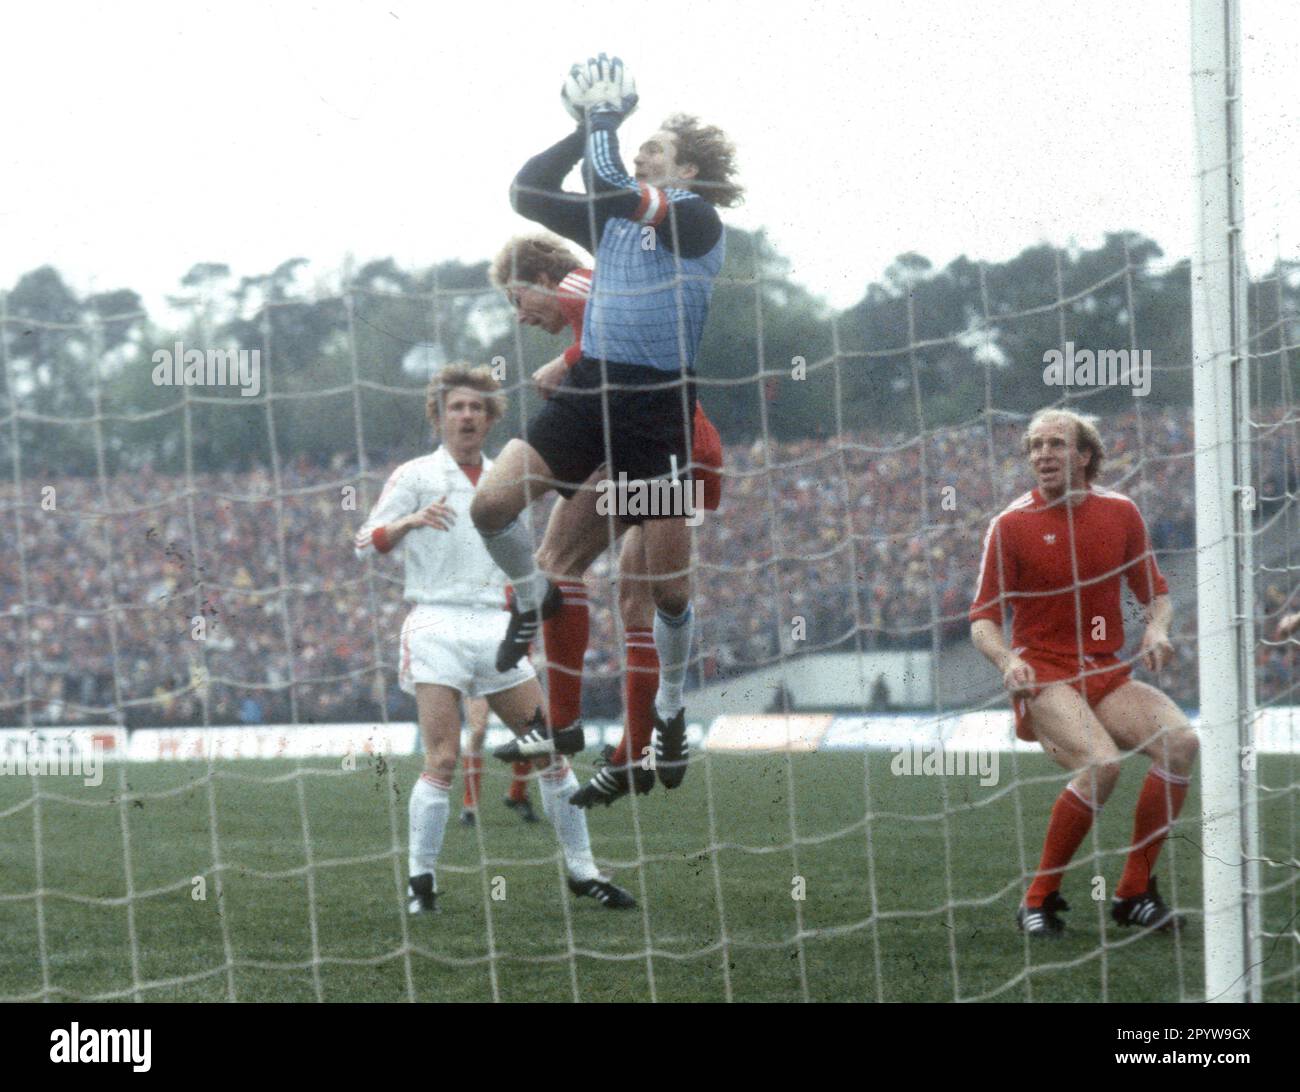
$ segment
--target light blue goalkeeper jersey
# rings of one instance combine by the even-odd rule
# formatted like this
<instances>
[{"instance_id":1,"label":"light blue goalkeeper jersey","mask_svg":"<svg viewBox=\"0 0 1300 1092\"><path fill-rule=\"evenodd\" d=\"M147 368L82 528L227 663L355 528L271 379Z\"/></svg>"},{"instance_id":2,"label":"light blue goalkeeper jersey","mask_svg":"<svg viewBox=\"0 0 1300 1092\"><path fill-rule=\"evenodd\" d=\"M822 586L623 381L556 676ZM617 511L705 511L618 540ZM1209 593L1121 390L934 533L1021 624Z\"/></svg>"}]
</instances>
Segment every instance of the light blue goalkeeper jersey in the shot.
<instances>
[{"instance_id":1,"label":"light blue goalkeeper jersey","mask_svg":"<svg viewBox=\"0 0 1300 1092\"><path fill-rule=\"evenodd\" d=\"M703 334L715 278L722 267L726 245L721 237L711 250L699 258L683 258L661 243L658 233L671 230L671 220L655 226L620 217L611 217L605 224L596 255L595 275L585 316L582 340L584 354L598 359L647 366L671 373L693 368ZM698 196L682 190L661 191L674 202L702 200Z\"/></svg>"},{"instance_id":2,"label":"light blue goalkeeper jersey","mask_svg":"<svg viewBox=\"0 0 1300 1092\"><path fill-rule=\"evenodd\" d=\"M716 226L716 216L701 197L686 189L662 189L637 182L623 169L613 129L592 128L584 150L594 190L605 198L597 203L599 239L596 251L595 275L585 317L582 337L583 353L589 357L676 373L693 368L702 338L714 281L723 266L725 243L720 228L708 251L695 244L703 212ZM680 251L695 252L697 256L683 256Z\"/></svg>"}]
</instances>

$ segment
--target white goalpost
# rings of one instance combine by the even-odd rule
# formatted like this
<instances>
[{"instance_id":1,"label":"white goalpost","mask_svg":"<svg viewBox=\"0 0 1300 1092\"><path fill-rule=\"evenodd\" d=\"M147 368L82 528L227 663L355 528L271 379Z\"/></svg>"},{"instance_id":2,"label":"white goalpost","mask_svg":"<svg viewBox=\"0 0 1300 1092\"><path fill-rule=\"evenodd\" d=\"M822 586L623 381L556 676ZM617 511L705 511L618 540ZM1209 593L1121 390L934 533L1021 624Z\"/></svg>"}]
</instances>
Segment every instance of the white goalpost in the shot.
<instances>
[{"instance_id":1,"label":"white goalpost","mask_svg":"<svg viewBox=\"0 0 1300 1092\"><path fill-rule=\"evenodd\" d=\"M223 1000L1264 1002L1300 998L1300 635L1275 637L1275 620L1300 610L1300 405L1292 390L1300 341L1300 250L1265 271L1246 243L1286 223L1246 210L1240 0L1189 0L1194 162L1167 190L1195 199L1194 239L1156 240L1125 221L1096 246L1030 240L1006 261L902 255L842 311L804 292L773 243L730 222L696 385L724 445L722 505L695 529L690 564L697 625L686 698L691 757L685 784L588 811L595 861L636 897L636 910L616 916L573 889L550 829L501 804L513 771L490 756L509 731L494 720L475 781L458 765L441 855L438 919L408 915L407 806L423 760L415 707L397 685L405 604L397 557L356 559L349 545L392 469L436 443L425 417L426 380L451 360L506 362L507 416L484 449L491 458L537 407L530 377L559 344L523 324L480 266L448 261L412 272L382 261L319 289L292 277L227 293L215 273L189 304L196 342L256 346L261 373L256 393L149 382L145 360L163 332L145 314L39 313L30 291L0 294L0 592L0 880L0 1001ZM1003 679L973 643L970 616L986 530L1036 483L1024 451L1027 422L1047 407L1096 416L1106 451L1096 485L1135 502L1174 610L1168 663L1142 663L1139 589L1124 590L1122 661L1184 710L1201 743L1173 818L1151 820L1149 752L1120 749L1121 780L1063 867L1044 863L1055 805L1077 773L1018 728ZM587 748L572 759L581 782L622 732L632 660L613 549L585 573L589 635L581 663ZM1172 915L1149 929L1125 916L1134 871L1159 824L1158 875ZM1067 929L1050 938L1024 928L1031 884L1052 873L1071 903ZM1007 625L1021 595L1070 595L1129 570L1081 578L1078 551L1048 592L1003 586ZM48 763L65 749L100 755L103 782L55 780ZM85 385L85 400L39 401L41 373L57 366ZM1159 88L1186 111L1189 77L1181 68ZM520 517L538 545L549 509L542 503ZM1267 177L1267 157L1252 146L1252 175ZM546 634L532 651L545 680ZM1102 355L1125 364L1103 380Z\"/></svg>"},{"instance_id":2,"label":"white goalpost","mask_svg":"<svg viewBox=\"0 0 1300 1092\"><path fill-rule=\"evenodd\" d=\"M1206 998L1213 1001L1260 1001L1259 854L1254 724L1252 512L1255 508L1249 440L1248 278L1244 246L1240 15L1236 0L1192 0L1192 77L1196 126L1196 223L1192 281L1198 604L1202 757Z\"/></svg>"}]
</instances>

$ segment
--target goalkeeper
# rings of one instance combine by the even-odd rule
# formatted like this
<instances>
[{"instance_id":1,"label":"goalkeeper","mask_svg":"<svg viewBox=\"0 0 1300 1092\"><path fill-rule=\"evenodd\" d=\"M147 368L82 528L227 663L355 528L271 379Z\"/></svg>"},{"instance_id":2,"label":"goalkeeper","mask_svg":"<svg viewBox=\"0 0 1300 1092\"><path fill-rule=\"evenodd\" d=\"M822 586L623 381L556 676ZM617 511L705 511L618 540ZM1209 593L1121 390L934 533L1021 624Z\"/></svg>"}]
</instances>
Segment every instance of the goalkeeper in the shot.
<instances>
[{"instance_id":1,"label":"goalkeeper","mask_svg":"<svg viewBox=\"0 0 1300 1092\"><path fill-rule=\"evenodd\" d=\"M561 499L553 509L536 559L543 572L554 578L562 597L562 607L543 624L550 724L570 724L579 718L582 700L582 669L590 633L585 572L616 538L626 533L620 557L619 610L626 637L625 732L617 747L607 748L607 761L592 780L570 799L575 806L608 805L634 788L640 794L652 790L656 773L642 762L653 728L653 704L658 681L658 662L653 641L654 605L639 567L644 557L641 529L599 515L593 486L608 473L602 466L572 499ZM572 366L582 358L581 331L593 274L561 239L540 233L511 239L494 258L491 281L504 290L521 323L557 333L568 324L575 339L565 352L535 371L533 381L544 398L550 398ZM701 406L697 402L692 435L693 472L703 484L703 507L715 511L721 499L722 440ZM517 742L512 740L496 752L500 758L513 758Z\"/></svg>"},{"instance_id":2,"label":"goalkeeper","mask_svg":"<svg viewBox=\"0 0 1300 1092\"><path fill-rule=\"evenodd\" d=\"M511 198L516 211L593 252L598 260L582 331L582 356L540 412L528 424L524 438L512 440L481 482L470 513L492 557L514 583L515 602L496 666L509 671L526 653L540 623L561 607L562 593L538 572L529 535L516 517L553 486L567 499L604 463L612 481L624 473L633 483L688 475L695 396L693 370L715 280L724 258L723 228L716 207L737 204L742 190L734 181L734 149L719 130L678 114L639 147L632 177L621 161L616 129L637 104L635 86L619 61L602 55L572 69L564 94L566 107L580 124L577 130L524 165L514 181ZM687 763L683 690L693 631L690 597L691 537L684 515L622 516L624 522L642 525L643 565L655 606L653 638L661 669L654 705L657 773L667 788L681 783ZM578 725L541 726L519 740L521 755L549 753ZM581 157L588 194L564 193L562 180Z\"/></svg>"}]
</instances>

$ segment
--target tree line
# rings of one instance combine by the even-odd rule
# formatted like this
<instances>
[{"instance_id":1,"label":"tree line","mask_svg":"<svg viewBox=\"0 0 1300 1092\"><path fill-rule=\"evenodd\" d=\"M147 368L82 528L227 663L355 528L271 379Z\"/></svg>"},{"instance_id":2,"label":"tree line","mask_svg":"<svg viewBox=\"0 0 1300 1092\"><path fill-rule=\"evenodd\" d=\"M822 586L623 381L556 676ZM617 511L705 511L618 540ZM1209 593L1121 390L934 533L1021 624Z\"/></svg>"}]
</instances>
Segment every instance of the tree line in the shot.
<instances>
[{"instance_id":1,"label":"tree line","mask_svg":"<svg viewBox=\"0 0 1300 1092\"><path fill-rule=\"evenodd\" d=\"M455 359L502 364L512 396L506 430L515 432L536 403L526 376L561 349L566 340L514 324L507 301L488 282L488 262L445 261L423 269L404 269L388 258L343 271L338 292L307 283L307 260L296 257L261 275L237 277L221 262L196 263L169 298L169 317L155 322L136 291L125 289L79 297L49 265L24 274L2 297L0 393L1 472L8 478L18 457L23 475L121 473L144 465L179 473L188 465L201 472L267 466L273 442L280 459L326 460L359 443L381 462L425 445L422 388L436 367ZM837 311L805 289L765 234L732 229L697 366L701 398L728 444L768 435L784 442L870 428L910 433L975 419L987 409L1024 414L1064 395L1043 385L1044 354L1068 341L1091 350L1150 349L1155 369L1148 405L1185 405L1191 401L1190 263L1165 263L1158 244L1133 232L1111 233L1095 249L1034 246L1001 263L956 259L940 270L918 253L901 254L853 306ZM1280 263L1252 285L1250 300L1258 398L1289 401L1300 374L1300 352L1294 351L1300 306L1300 263ZM258 397L245 397L237 387L176 387L155 383L154 353L187 347L256 351L263 371ZM1133 407L1131 391L1115 387L1086 391L1086 409L1103 414Z\"/></svg>"}]
</instances>

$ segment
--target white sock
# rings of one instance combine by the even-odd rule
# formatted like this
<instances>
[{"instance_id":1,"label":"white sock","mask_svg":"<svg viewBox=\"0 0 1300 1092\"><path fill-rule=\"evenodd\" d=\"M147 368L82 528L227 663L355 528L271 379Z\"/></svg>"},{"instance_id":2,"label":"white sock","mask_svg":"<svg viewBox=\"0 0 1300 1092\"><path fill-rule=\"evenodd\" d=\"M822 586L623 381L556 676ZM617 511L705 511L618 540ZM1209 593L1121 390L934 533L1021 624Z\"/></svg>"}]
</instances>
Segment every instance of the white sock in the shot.
<instances>
[{"instance_id":1,"label":"white sock","mask_svg":"<svg viewBox=\"0 0 1300 1092\"><path fill-rule=\"evenodd\" d=\"M411 793L409 804L409 876L416 876L426 873L434 873L434 890L437 891L436 866L442 845L450 809L448 793L451 784L433 778L427 773L421 776Z\"/></svg>"},{"instance_id":2,"label":"white sock","mask_svg":"<svg viewBox=\"0 0 1300 1092\"><path fill-rule=\"evenodd\" d=\"M571 805L568 800L578 788L578 782L567 761L560 759L541 772L539 780L543 809L553 825L560 843L569 875L579 881L597 878L599 874L592 852L585 810Z\"/></svg>"},{"instance_id":3,"label":"white sock","mask_svg":"<svg viewBox=\"0 0 1300 1092\"><path fill-rule=\"evenodd\" d=\"M656 610L653 626L653 636L660 663L660 678L655 700L656 711L662 720L669 720L684 707L683 689L690 658L694 617L690 604L681 616L674 617L666 615L660 610Z\"/></svg>"},{"instance_id":4,"label":"white sock","mask_svg":"<svg viewBox=\"0 0 1300 1092\"><path fill-rule=\"evenodd\" d=\"M531 537L521 522L517 519L498 532L480 532L484 545L492 559L507 576L513 585L515 601L521 612L535 610L539 607L544 594L546 582L536 568Z\"/></svg>"}]
</instances>

